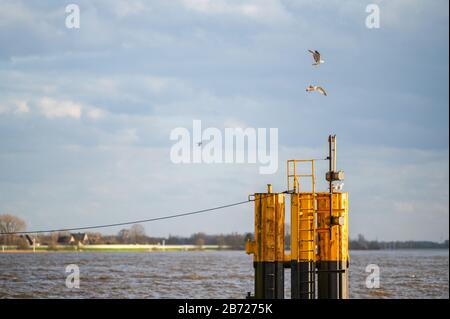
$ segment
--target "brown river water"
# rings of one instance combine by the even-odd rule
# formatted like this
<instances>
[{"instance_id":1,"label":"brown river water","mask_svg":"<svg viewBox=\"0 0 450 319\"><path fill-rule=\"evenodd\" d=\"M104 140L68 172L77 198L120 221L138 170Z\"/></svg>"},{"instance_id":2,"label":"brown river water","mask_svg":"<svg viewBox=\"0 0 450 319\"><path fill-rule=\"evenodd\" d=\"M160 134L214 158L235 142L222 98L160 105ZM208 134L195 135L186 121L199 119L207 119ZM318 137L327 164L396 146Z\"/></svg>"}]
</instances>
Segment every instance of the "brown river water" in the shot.
<instances>
[{"instance_id":1,"label":"brown river water","mask_svg":"<svg viewBox=\"0 0 450 319\"><path fill-rule=\"evenodd\" d=\"M93 253L52 253L20 254L0 253L0 298L245 298L248 291L253 291L253 280L252 257L237 251L203 252ZM350 298L449 298L449 250L393 250L391 251L351 251L350 276ZM77 265L80 272L80 289L70 289L66 287L66 267L69 263ZM366 287L366 279L369 274L365 271L368 264L377 264L380 270L380 288L370 289ZM289 270L286 270L286 297L289 298Z\"/></svg>"}]
</instances>

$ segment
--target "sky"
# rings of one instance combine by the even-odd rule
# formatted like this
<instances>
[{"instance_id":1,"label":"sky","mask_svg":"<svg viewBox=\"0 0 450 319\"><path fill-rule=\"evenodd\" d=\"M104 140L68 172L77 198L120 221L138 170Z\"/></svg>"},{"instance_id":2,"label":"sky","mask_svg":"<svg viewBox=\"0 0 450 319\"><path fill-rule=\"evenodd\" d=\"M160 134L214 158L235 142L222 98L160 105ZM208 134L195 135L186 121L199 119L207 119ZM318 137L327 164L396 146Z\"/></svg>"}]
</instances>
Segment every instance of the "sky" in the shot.
<instances>
[{"instance_id":1,"label":"sky","mask_svg":"<svg viewBox=\"0 0 450 319\"><path fill-rule=\"evenodd\" d=\"M449 5L448 0L227 0L176 0L170 1L118 0L72 1L80 7L80 28L66 28L65 2L53 0L34 1L0 0L0 214L13 214L26 220L28 230L74 227L159 217L246 200L249 194L265 191L269 182L277 192L286 190L286 159L324 158L327 154L328 134L337 134L338 168L346 172L344 191L349 192L349 224L350 238L362 233L368 239L389 240L445 240L449 233ZM270 175L259 174L259 164L176 164L171 161L171 131L179 126L192 130L193 120L201 120L203 128L278 128L278 172ZM189 235L195 232L224 233L253 231L253 208L252 203L212 213L145 224L149 236ZM380 7L380 28L366 28L366 6L373 3ZM316 172L319 190L326 191L324 180L327 163L321 162ZM326 63L317 68L313 66L308 49L318 49ZM309 84L320 84L329 92L327 97L304 91ZM115 234L120 227L102 231Z\"/></svg>"}]
</instances>

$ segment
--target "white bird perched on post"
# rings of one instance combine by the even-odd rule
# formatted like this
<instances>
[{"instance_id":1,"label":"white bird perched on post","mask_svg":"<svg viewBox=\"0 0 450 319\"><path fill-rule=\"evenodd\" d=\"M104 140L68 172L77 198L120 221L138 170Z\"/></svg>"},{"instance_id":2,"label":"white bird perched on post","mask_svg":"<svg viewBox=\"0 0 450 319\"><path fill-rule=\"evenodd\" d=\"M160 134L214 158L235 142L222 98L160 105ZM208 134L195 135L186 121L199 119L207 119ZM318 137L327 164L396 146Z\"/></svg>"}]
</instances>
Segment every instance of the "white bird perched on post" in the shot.
<instances>
[{"instance_id":1,"label":"white bird perched on post","mask_svg":"<svg viewBox=\"0 0 450 319\"><path fill-rule=\"evenodd\" d=\"M327 96L327 94L325 90L321 87L320 86L310 85L310 86L306 88L307 93L308 92L317 91L321 93L322 95Z\"/></svg>"},{"instance_id":2,"label":"white bird perched on post","mask_svg":"<svg viewBox=\"0 0 450 319\"><path fill-rule=\"evenodd\" d=\"M335 191L341 191L343 189L344 183L340 183L338 184L334 184L332 187L334 192Z\"/></svg>"},{"instance_id":3,"label":"white bird perched on post","mask_svg":"<svg viewBox=\"0 0 450 319\"><path fill-rule=\"evenodd\" d=\"M325 63L325 61L321 59L321 55L319 51L315 50L314 51L312 50L308 50L313 56L313 57L315 61L315 63L313 63L313 65L318 66L321 64Z\"/></svg>"}]
</instances>

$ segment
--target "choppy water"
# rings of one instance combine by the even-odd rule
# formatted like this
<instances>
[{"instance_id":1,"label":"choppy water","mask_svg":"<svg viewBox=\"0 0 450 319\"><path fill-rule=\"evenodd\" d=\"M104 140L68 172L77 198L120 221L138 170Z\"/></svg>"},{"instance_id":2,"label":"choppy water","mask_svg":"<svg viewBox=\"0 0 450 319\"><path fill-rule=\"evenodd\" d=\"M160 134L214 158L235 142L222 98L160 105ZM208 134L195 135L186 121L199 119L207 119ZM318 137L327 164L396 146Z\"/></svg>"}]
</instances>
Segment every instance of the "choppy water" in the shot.
<instances>
[{"instance_id":1,"label":"choppy water","mask_svg":"<svg viewBox=\"0 0 450 319\"><path fill-rule=\"evenodd\" d=\"M242 252L221 252L160 252L138 253L49 253L27 254L0 254L0 298L245 298L247 291L253 291L253 280L252 257ZM398 250L396 251L351 251L350 286L350 294L352 298L449 298L449 250ZM367 289L365 282L368 275L365 271L367 264L377 264L380 268L380 279L381 287L377 289ZM70 289L66 288L66 267L70 264L77 264L80 270L80 289ZM289 271L286 270L286 286L289 287Z\"/></svg>"}]
</instances>

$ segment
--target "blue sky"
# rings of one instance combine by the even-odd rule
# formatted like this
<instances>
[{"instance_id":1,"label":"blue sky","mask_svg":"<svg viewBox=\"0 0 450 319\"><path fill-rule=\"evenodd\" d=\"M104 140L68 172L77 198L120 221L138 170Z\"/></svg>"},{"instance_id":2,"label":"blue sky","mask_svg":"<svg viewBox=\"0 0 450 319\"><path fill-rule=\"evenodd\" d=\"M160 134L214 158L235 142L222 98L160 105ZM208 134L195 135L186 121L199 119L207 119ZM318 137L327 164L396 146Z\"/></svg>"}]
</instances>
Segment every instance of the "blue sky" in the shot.
<instances>
[{"instance_id":1,"label":"blue sky","mask_svg":"<svg viewBox=\"0 0 450 319\"><path fill-rule=\"evenodd\" d=\"M269 182L279 191L286 189L285 160L293 158L323 157L326 153L328 133L338 135L338 166L346 172L345 190L350 193L350 236L361 233L372 239L422 239L439 241L449 237L449 114L448 71L449 3L445 0L395 0L377 1L347 0L272 0L76 1L81 10L81 29L65 28L65 4L60 1L0 1L0 212L18 215L27 221L28 229L80 226L155 217L243 200L251 193L263 191ZM191 128L193 119L199 119L205 127L279 128L279 171L273 175L259 175L257 165L229 165L221 164L175 165L170 160L170 131L177 127ZM253 209L248 205L212 214L146 224L148 235L162 236L173 234L246 232L253 230ZM381 29L366 29L366 5L377 3L381 11ZM321 68L313 68L308 49L320 49L326 62ZM330 95L326 97L305 93L305 87L311 83L324 85ZM326 167L322 165L317 173L323 177Z\"/></svg>"}]
</instances>

